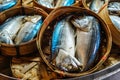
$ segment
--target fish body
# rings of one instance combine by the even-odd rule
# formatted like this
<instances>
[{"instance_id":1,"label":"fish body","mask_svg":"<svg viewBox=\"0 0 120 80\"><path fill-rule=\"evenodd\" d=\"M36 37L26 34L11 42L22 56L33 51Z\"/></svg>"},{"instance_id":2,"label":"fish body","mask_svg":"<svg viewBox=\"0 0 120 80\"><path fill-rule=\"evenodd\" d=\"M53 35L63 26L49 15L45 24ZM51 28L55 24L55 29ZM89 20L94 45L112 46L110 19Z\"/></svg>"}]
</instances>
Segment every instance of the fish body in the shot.
<instances>
[{"instance_id":1,"label":"fish body","mask_svg":"<svg viewBox=\"0 0 120 80\"><path fill-rule=\"evenodd\" d=\"M58 0L55 7L66 6L72 6L70 5L74 4L75 0Z\"/></svg>"},{"instance_id":2,"label":"fish body","mask_svg":"<svg viewBox=\"0 0 120 80\"><path fill-rule=\"evenodd\" d=\"M0 12L10 8L13 6L17 3L17 0L2 0L2 1L0 1L1 4L0 4ZM2 2L2 3L1 2Z\"/></svg>"},{"instance_id":3,"label":"fish body","mask_svg":"<svg viewBox=\"0 0 120 80\"><path fill-rule=\"evenodd\" d=\"M75 45L74 42L74 30L71 30L73 29L68 27L71 26L69 23L64 20L63 20L59 22L58 23L54 30L52 37L52 52L53 54L58 52L61 47L62 50L62 48L69 52L73 57L74 55L75 48L74 45ZM71 37L68 36L69 34L70 36Z\"/></svg>"},{"instance_id":4,"label":"fish body","mask_svg":"<svg viewBox=\"0 0 120 80\"><path fill-rule=\"evenodd\" d=\"M53 8L55 6L53 5L52 5L54 0L38 0L38 3L49 8Z\"/></svg>"},{"instance_id":5,"label":"fish body","mask_svg":"<svg viewBox=\"0 0 120 80\"><path fill-rule=\"evenodd\" d=\"M13 44L12 40L14 39L17 33L21 27L22 21L22 20L24 16L17 16L11 19L6 21L7 22L2 25L0 26L2 26L2 30L0 32L0 41L4 43L10 44ZM9 43L9 42L10 42L11 43Z\"/></svg>"},{"instance_id":6,"label":"fish body","mask_svg":"<svg viewBox=\"0 0 120 80\"><path fill-rule=\"evenodd\" d=\"M18 34L15 39L15 44L20 44L22 42L26 42L34 38L39 30L42 24L42 16L36 15L32 16L31 17L29 16L28 20L30 21L25 22L22 26L22 27L18 33Z\"/></svg>"},{"instance_id":7,"label":"fish body","mask_svg":"<svg viewBox=\"0 0 120 80\"><path fill-rule=\"evenodd\" d=\"M110 15L110 20L111 18L112 22L116 27L116 28L120 30L120 17L118 16Z\"/></svg>"},{"instance_id":8,"label":"fish body","mask_svg":"<svg viewBox=\"0 0 120 80\"><path fill-rule=\"evenodd\" d=\"M120 14L120 2L110 2L108 6L108 11L109 9L110 14L116 13Z\"/></svg>"},{"instance_id":9,"label":"fish body","mask_svg":"<svg viewBox=\"0 0 120 80\"><path fill-rule=\"evenodd\" d=\"M104 0L92 0L92 1L90 5L90 9L96 13L98 13L98 12L105 2Z\"/></svg>"},{"instance_id":10,"label":"fish body","mask_svg":"<svg viewBox=\"0 0 120 80\"><path fill-rule=\"evenodd\" d=\"M80 66L80 64L78 60L74 57L75 55L75 46L74 33L74 29L73 29L71 24L66 20L68 19L64 19L60 21L60 23L59 21L55 27L52 37L52 44L51 49L52 53L52 57L53 59L56 55L56 65L61 69L65 71L69 71L73 70L74 67L75 69L79 67L77 66Z\"/></svg>"},{"instance_id":11,"label":"fish body","mask_svg":"<svg viewBox=\"0 0 120 80\"><path fill-rule=\"evenodd\" d=\"M95 59L99 50L101 37L100 30L100 25L98 21L94 18L93 19L93 24L92 22L93 26L93 32L94 34L92 36L92 40L90 41L92 41L90 45L91 45L90 50L89 54L90 52L89 57L87 64L86 69L90 68L94 63L95 61ZM93 44L93 42L94 42L94 43Z\"/></svg>"},{"instance_id":12,"label":"fish body","mask_svg":"<svg viewBox=\"0 0 120 80\"><path fill-rule=\"evenodd\" d=\"M93 27L93 23L92 20L93 22L93 17L89 16L85 17L85 16L83 17L76 17L71 20L71 21L76 28L77 26L76 35L76 57L82 65L81 71L84 71L85 70L87 66L89 66L94 62L95 58L96 55L100 44L100 38L100 34L98 34L97 33L97 30L99 30ZM96 38L98 38L98 39L96 41ZM98 35L99 37L99 38L97 36ZM95 31L96 33L94 33Z\"/></svg>"}]
</instances>

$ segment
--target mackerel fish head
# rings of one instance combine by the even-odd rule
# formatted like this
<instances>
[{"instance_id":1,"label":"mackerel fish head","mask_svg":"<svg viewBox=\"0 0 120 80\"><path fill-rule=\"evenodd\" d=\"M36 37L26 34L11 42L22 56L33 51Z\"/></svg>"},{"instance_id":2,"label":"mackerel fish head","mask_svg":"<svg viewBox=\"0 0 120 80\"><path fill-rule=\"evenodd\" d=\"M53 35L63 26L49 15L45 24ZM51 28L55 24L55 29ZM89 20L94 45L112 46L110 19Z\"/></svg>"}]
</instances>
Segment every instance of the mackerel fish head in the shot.
<instances>
[{"instance_id":1,"label":"mackerel fish head","mask_svg":"<svg viewBox=\"0 0 120 80\"><path fill-rule=\"evenodd\" d=\"M8 33L7 34L7 30L6 32L0 32L0 43L13 44L13 42Z\"/></svg>"}]
</instances>

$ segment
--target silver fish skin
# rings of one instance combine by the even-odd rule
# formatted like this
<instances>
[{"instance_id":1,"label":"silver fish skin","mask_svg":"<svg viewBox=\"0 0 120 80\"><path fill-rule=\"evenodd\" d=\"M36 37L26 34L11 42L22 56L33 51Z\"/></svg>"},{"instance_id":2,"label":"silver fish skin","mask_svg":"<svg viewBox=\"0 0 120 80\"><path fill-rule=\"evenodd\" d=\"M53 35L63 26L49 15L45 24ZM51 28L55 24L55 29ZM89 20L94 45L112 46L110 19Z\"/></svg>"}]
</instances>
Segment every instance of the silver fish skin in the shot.
<instances>
[{"instance_id":1,"label":"silver fish skin","mask_svg":"<svg viewBox=\"0 0 120 80\"><path fill-rule=\"evenodd\" d=\"M120 30L120 17L118 16L110 15L110 19L111 19L113 24L115 25L118 30Z\"/></svg>"},{"instance_id":2,"label":"silver fish skin","mask_svg":"<svg viewBox=\"0 0 120 80\"><path fill-rule=\"evenodd\" d=\"M55 8L63 6L72 6L70 5L74 4L75 0L57 0L57 2L55 6Z\"/></svg>"},{"instance_id":3,"label":"silver fish skin","mask_svg":"<svg viewBox=\"0 0 120 80\"><path fill-rule=\"evenodd\" d=\"M53 8L55 6L53 5L52 5L54 1L55 0L37 0L39 4L40 4L49 8Z\"/></svg>"},{"instance_id":4,"label":"silver fish skin","mask_svg":"<svg viewBox=\"0 0 120 80\"><path fill-rule=\"evenodd\" d=\"M0 12L10 8L16 4L17 2L17 0L0 0Z\"/></svg>"},{"instance_id":5,"label":"silver fish skin","mask_svg":"<svg viewBox=\"0 0 120 80\"><path fill-rule=\"evenodd\" d=\"M13 41L12 41L15 37L20 28L21 28L22 20L24 16L17 16L12 19L8 21L2 25L1 26L3 27L1 31L0 32L0 41L8 44L13 44Z\"/></svg>"},{"instance_id":6,"label":"silver fish skin","mask_svg":"<svg viewBox=\"0 0 120 80\"><path fill-rule=\"evenodd\" d=\"M92 27L92 23L93 17L91 16L80 16L76 17L73 17L73 19L71 19L71 21L76 28L77 28L76 33L76 57L82 65L81 71L84 71L85 67L86 68L88 60L89 60L89 55L92 53L89 53L91 48L91 43L93 43L92 40L93 37L94 39L93 34L94 36L94 31Z\"/></svg>"},{"instance_id":7,"label":"silver fish skin","mask_svg":"<svg viewBox=\"0 0 120 80\"><path fill-rule=\"evenodd\" d=\"M110 2L108 6L108 12L109 10L110 14L115 14L113 13L117 14L116 13L120 14L120 2Z\"/></svg>"},{"instance_id":8,"label":"silver fish skin","mask_svg":"<svg viewBox=\"0 0 120 80\"><path fill-rule=\"evenodd\" d=\"M105 2L105 0L92 0L90 6L89 6L91 10L95 12L95 13L99 13L98 12Z\"/></svg>"},{"instance_id":9,"label":"silver fish skin","mask_svg":"<svg viewBox=\"0 0 120 80\"><path fill-rule=\"evenodd\" d=\"M87 63L86 70L90 69L93 65L95 62L96 56L98 55L99 47L100 49L101 37L101 31L100 26L101 26L99 22L96 18L93 18L92 21L92 25L93 33L91 42L90 46L91 45L89 53L88 57L89 55L89 59ZM93 44L93 42L94 42L94 43Z\"/></svg>"},{"instance_id":10,"label":"silver fish skin","mask_svg":"<svg viewBox=\"0 0 120 80\"><path fill-rule=\"evenodd\" d=\"M52 56L53 54L52 58L53 57L57 54L56 59L56 65L62 70L67 71L78 70L78 69L81 65L79 61L75 58L75 42L74 37L75 39L74 34L75 36L74 32L74 28L73 30L72 25L67 21L69 20L64 19L59 22L58 23L55 28L53 33L52 40Z\"/></svg>"},{"instance_id":11,"label":"silver fish skin","mask_svg":"<svg viewBox=\"0 0 120 80\"><path fill-rule=\"evenodd\" d=\"M40 28L41 24L41 20L40 23L38 21L42 19L42 16L38 15L33 15L35 16L28 16L23 19L26 21L22 26L22 27L18 33L18 34L15 39L14 42L15 40L15 44L17 44L17 45L21 43L21 42L25 42L30 40L33 39L37 32ZM35 24L38 23L37 25ZM37 27L37 28L36 29L36 27ZM35 30L34 31L34 29L35 29Z\"/></svg>"},{"instance_id":12,"label":"silver fish skin","mask_svg":"<svg viewBox=\"0 0 120 80\"><path fill-rule=\"evenodd\" d=\"M3 34L1 31L0 36L0 43L5 43L10 44L14 44L11 38L10 37L8 32L6 30Z\"/></svg>"}]
</instances>

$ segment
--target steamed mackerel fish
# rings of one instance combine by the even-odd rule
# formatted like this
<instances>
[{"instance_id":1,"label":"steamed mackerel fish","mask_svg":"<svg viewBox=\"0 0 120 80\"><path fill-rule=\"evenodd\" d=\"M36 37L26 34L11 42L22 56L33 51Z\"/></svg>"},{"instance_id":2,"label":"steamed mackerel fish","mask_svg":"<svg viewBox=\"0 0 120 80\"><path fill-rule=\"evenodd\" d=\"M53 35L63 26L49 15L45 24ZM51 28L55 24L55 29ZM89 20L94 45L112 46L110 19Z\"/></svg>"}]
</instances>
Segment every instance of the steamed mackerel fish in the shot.
<instances>
[{"instance_id":1,"label":"steamed mackerel fish","mask_svg":"<svg viewBox=\"0 0 120 80\"><path fill-rule=\"evenodd\" d=\"M15 39L15 44L17 44L17 45L21 43L22 42L26 42L33 39L36 35L40 28L42 24L42 16L38 15L33 15L35 16L26 16L24 19L25 22L24 23L22 26L22 27L18 33L18 34Z\"/></svg>"},{"instance_id":2,"label":"steamed mackerel fish","mask_svg":"<svg viewBox=\"0 0 120 80\"><path fill-rule=\"evenodd\" d=\"M71 21L76 28L77 28L76 33L76 57L82 65L81 71L83 71L89 68L94 62L100 45L100 31L99 24L94 17L90 16L73 16L71 20Z\"/></svg>"},{"instance_id":3,"label":"steamed mackerel fish","mask_svg":"<svg viewBox=\"0 0 120 80\"><path fill-rule=\"evenodd\" d=\"M119 16L111 15L110 14L110 18L112 22L116 27L119 31L120 29L120 17Z\"/></svg>"},{"instance_id":4,"label":"steamed mackerel fish","mask_svg":"<svg viewBox=\"0 0 120 80\"><path fill-rule=\"evenodd\" d=\"M49 8L54 8L55 7L56 8L62 6L69 6L73 4L74 4L75 0L37 0L39 4L40 4Z\"/></svg>"},{"instance_id":5,"label":"steamed mackerel fish","mask_svg":"<svg viewBox=\"0 0 120 80\"><path fill-rule=\"evenodd\" d=\"M110 2L108 6L108 9L109 13L115 15L113 14L117 14L120 15L120 2Z\"/></svg>"},{"instance_id":6,"label":"steamed mackerel fish","mask_svg":"<svg viewBox=\"0 0 120 80\"><path fill-rule=\"evenodd\" d=\"M8 20L2 25L0 26L2 29L0 31L0 43L2 43L13 44L13 40L17 34L17 33L21 27L22 21L22 19L25 17L23 16L17 16ZM13 29L14 29L14 30L13 31Z\"/></svg>"},{"instance_id":7,"label":"steamed mackerel fish","mask_svg":"<svg viewBox=\"0 0 120 80\"><path fill-rule=\"evenodd\" d=\"M37 0L39 4L40 4L49 8L53 8L55 4L54 3L55 0Z\"/></svg>"},{"instance_id":8,"label":"steamed mackerel fish","mask_svg":"<svg viewBox=\"0 0 120 80\"><path fill-rule=\"evenodd\" d=\"M10 8L16 4L17 2L17 0L0 0L0 12Z\"/></svg>"},{"instance_id":9,"label":"steamed mackerel fish","mask_svg":"<svg viewBox=\"0 0 120 80\"><path fill-rule=\"evenodd\" d=\"M89 7L90 7L90 9L96 13L98 13L98 12L105 2L105 0L91 0L91 3Z\"/></svg>"},{"instance_id":10,"label":"steamed mackerel fish","mask_svg":"<svg viewBox=\"0 0 120 80\"><path fill-rule=\"evenodd\" d=\"M58 8L56 7L65 6L72 6L70 5L74 4L75 0L58 0L55 7Z\"/></svg>"},{"instance_id":11,"label":"steamed mackerel fish","mask_svg":"<svg viewBox=\"0 0 120 80\"><path fill-rule=\"evenodd\" d=\"M67 18L65 19L64 19L58 22L55 27L52 37L52 43L51 47L52 55L53 60L56 55L55 62L56 60L56 66L60 68L62 70L67 71L71 71L78 70L80 68L81 64L75 57L75 38L74 40L75 36L75 32L73 27L70 22L69 23Z\"/></svg>"}]
</instances>

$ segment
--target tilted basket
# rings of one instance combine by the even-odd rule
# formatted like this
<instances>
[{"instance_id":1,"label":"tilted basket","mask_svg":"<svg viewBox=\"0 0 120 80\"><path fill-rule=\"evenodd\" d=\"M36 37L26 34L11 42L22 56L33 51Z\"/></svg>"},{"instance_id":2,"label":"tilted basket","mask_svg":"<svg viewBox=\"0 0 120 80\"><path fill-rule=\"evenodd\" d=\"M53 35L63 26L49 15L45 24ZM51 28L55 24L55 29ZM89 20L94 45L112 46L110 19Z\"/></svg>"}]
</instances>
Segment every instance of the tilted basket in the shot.
<instances>
[{"instance_id":1,"label":"tilted basket","mask_svg":"<svg viewBox=\"0 0 120 80\"><path fill-rule=\"evenodd\" d=\"M3 43L0 44L0 53L4 55L13 56L20 55L24 55L35 52L37 51L36 40L36 38L34 39L24 43L22 43L19 45L11 45ZM7 19L14 16L19 15L32 15L36 14L44 16L43 17L44 20L48 14L43 10L39 9L41 8L31 7L24 7L18 6L20 7L17 7L7 10L0 14L0 24L1 24Z\"/></svg>"},{"instance_id":2,"label":"tilted basket","mask_svg":"<svg viewBox=\"0 0 120 80\"><path fill-rule=\"evenodd\" d=\"M104 21L96 14L93 12L87 9L75 7L60 7L62 8L58 8L52 11L49 15L44 21L42 26L38 34L37 39L37 46L40 54L43 60L52 71L57 73L63 76L72 77L76 77L86 75L91 73L97 70L104 62L108 56L111 49L112 41L112 39L110 31L108 27ZM89 70L88 70L84 72L75 73L71 73L63 71L62 71L59 69L54 65L54 67L51 63L50 65L49 58L47 56L51 54L50 51L49 47L48 50L49 51L44 51L45 47L45 46L49 44L49 40L48 42L47 39L48 37L46 35L50 36L51 39L51 35L50 35L53 30L52 31L53 27L54 26L50 26L53 25L55 21L57 21L61 18L63 18L71 14L75 15L76 14L81 14L79 13L85 14L83 13L90 15L91 15L98 19L100 24L102 25L101 28L103 32L104 33L101 33L102 36L100 49L98 55L99 53L99 59L95 65L94 66L94 67ZM45 54L48 53L47 55Z\"/></svg>"}]
</instances>

